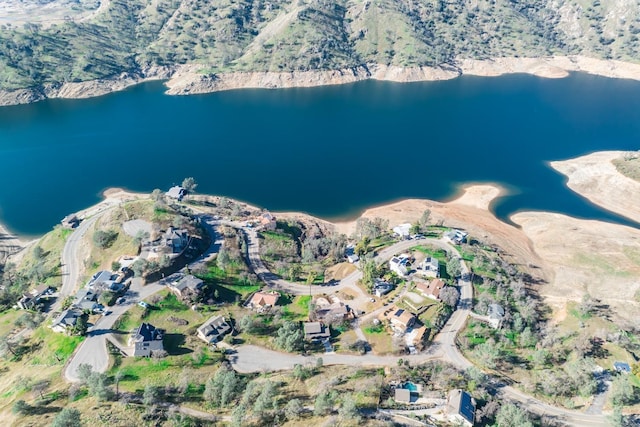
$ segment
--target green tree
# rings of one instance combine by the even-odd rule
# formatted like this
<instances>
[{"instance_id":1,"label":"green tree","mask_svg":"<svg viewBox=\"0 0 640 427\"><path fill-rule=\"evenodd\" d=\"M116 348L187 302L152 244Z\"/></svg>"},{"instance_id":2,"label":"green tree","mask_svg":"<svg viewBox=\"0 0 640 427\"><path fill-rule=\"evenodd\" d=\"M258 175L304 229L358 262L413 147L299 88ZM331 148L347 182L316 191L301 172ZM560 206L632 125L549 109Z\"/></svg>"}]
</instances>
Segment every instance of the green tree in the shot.
<instances>
[{"instance_id":1,"label":"green tree","mask_svg":"<svg viewBox=\"0 0 640 427\"><path fill-rule=\"evenodd\" d=\"M300 418L304 410L303 406L299 399L293 399L288 401L284 408L284 412L287 419L291 421L296 420Z\"/></svg>"},{"instance_id":2,"label":"green tree","mask_svg":"<svg viewBox=\"0 0 640 427\"><path fill-rule=\"evenodd\" d=\"M373 288L375 280L379 275L378 267L375 261L371 256L362 260L360 268L362 272L362 282L369 290Z\"/></svg>"},{"instance_id":3,"label":"green tree","mask_svg":"<svg viewBox=\"0 0 640 427\"><path fill-rule=\"evenodd\" d=\"M40 259L41 261L44 256L45 252L41 246L38 245L33 248L33 255L35 259L35 260L39 261Z\"/></svg>"},{"instance_id":4,"label":"green tree","mask_svg":"<svg viewBox=\"0 0 640 427\"><path fill-rule=\"evenodd\" d=\"M496 417L496 422L495 427L533 427L533 424L529 418L528 413L512 403L504 403L497 412Z\"/></svg>"},{"instance_id":5,"label":"green tree","mask_svg":"<svg viewBox=\"0 0 640 427\"><path fill-rule=\"evenodd\" d=\"M250 315L243 315L245 316L241 317L238 323L239 329L242 331L250 334L255 332L255 323L253 319Z\"/></svg>"},{"instance_id":6,"label":"green tree","mask_svg":"<svg viewBox=\"0 0 640 427\"><path fill-rule=\"evenodd\" d=\"M82 363L84 364L80 364L76 370L76 374L79 380L83 383L87 383L89 379L93 373L93 369L91 365L86 363Z\"/></svg>"},{"instance_id":7,"label":"green tree","mask_svg":"<svg viewBox=\"0 0 640 427\"><path fill-rule=\"evenodd\" d=\"M612 381L610 394L609 396L613 406L623 406L629 404L632 400L634 396L634 388L631 379L631 375L618 375Z\"/></svg>"},{"instance_id":8,"label":"green tree","mask_svg":"<svg viewBox=\"0 0 640 427\"><path fill-rule=\"evenodd\" d=\"M289 321L285 321L277 331L277 335L274 342L279 347L288 352L294 352L302 350L304 342L304 336L300 327L297 323Z\"/></svg>"},{"instance_id":9,"label":"green tree","mask_svg":"<svg viewBox=\"0 0 640 427\"><path fill-rule=\"evenodd\" d=\"M165 194L162 190L158 189L154 189L151 193L150 197L153 201L158 202L164 203L165 201Z\"/></svg>"},{"instance_id":10,"label":"green tree","mask_svg":"<svg viewBox=\"0 0 640 427\"><path fill-rule=\"evenodd\" d=\"M344 419L353 420L357 420L361 417L357 407L356 401L352 395L344 395L341 405L338 412L340 416Z\"/></svg>"},{"instance_id":11,"label":"green tree","mask_svg":"<svg viewBox=\"0 0 640 427\"><path fill-rule=\"evenodd\" d=\"M418 221L418 225L419 223L422 232L426 232L430 222L431 215L431 211L427 208L422 214L419 220Z\"/></svg>"},{"instance_id":12,"label":"green tree","mask_svg":"<svg viewBox=\"0 0 640 427\"><path fill-rule=\"evenodd\" d=\"M447 262L447 272L450 276L455 278L460 276L462 271L461 264L461 263L457 255L453 254L449 257L449 258Z\"/></svg>"},{"instance_id":13,"label":"green tree","mask_svg":"<svg viewBox=\"0 0 640 427\"><path fill-rule=\"evenodd\" d=\"M277 408L277 389L275 385L272 381L268 380L262 384L260 393L256 399L253 406L253 410L254 414L263 419L266 414L276 408Z\"/></svg>"},{"instance_id":14,"label":"green tree","mask_svg":"<svg viewBox=\"0 0 640 427\"><path fill-rule=\"evenodd\" d=\"M150 385L146 385L143 394L143 404L148 407L156 404L160 401L161 395L160 388L156 386Z\"/></svg>"},{"instance_id":15,"label":"green tree","mask_svg":"<svg viewBox=\"0 0 640 427\"><path fill-rule=\"evenodd\" d=\"M181 186L189 193L193 193L197 187L198 185L194 177L187 177L182 181L182 185Z\"/></svg>"},{"instance_id":16,"label":"green tree","mask_svg":"<svg viewBox=\"0 0 640 427\"><path fill-rule=\"evenodd\" d=\"M443 303L451 307L455 307L457 303L460 296L459 291L455 287L451 286L445 286L440 292L439 296Z\"/></svg>"},{"instance_id":17,"label":"green tree","mask_svg":"<svg viewBox=\"0 0 640 427\"><path fill-rule=\"evenodd\" d=\"M410 228L409 232L414 235L422 233L421 232L421 227L419 223L413 223Z\"/></svg>"},{"instance_id":18,"label":"green tree","mask_svg":"<svg viewBox=\"0 0 640 427\"><path fill-rule=\"evenodd\" d=\"M33 409L34 408L23 400L19 400L14 403L14 404L12 408L12 412L15 414L20 415L26 415L30 414Z\"/></svg>"},{"instance_id":19,"label":"green tree","mask_svg":"<svg viewBox=\"0 0 640 427\"><path fill-rule=\"evenodd\" d=\"M288 279L291 281L297 281L302 271L301 267L298 263L293 263L289 268L287 274L288 272Z\"/></svg>"},{"instance_id":20,"label":"green tree","mask_svg":"<svg viewBox=\"0 0 640 427\"><path fill-rule=\"evenodd\" d=\"M617 405L612 408L613 409L612 413L607 417L609 422L610 427L625 427L624 416L623 418L622 412L622 408Z\"/></svg>"},{"instance_id":21,"label":"green tree","mask_svg":"<svg viewBox=\"0 0 640 427\"><path fill-rule=\"evenodd\" d=\"M363 256L369 251L370 239L368 236L364 236L356 245L354 249L355 254L361 257Z\"/></svg>"},{"instance_id":22,"label":"green tree","mask_svg":"<svg viewBox=\"0 0 640 427\"><path fill-rule=\"evenodd\" d=\"M324 390L318 394L315 400L314 405L314 415L321 416L327 415L332 412L335 402L336 395L334 391L330 391Z\"/></svg>"},{"instance_id":23,"label":"green tree","mask_svg":"<svg viewBox=\"0 0 640 427\"><path fill-rule=\"evenodd\" d=\"M93 241L96 246L101 249L106 249L110 247L114 243L118 236L118 232L114 230L96 230L93 235Z\"/></svg>"},{"instance_id":24,"label":"green tree","mask_svg":"<svg viewBox=\"0 0 640 427\"><path fill-rule=\"evenodd\" d=\"M72 408L64 408L54 419L50 427L82 427L81 415L80 411L76 409Z\"/></svg>"},{"instance_id":25,"label":"green tree","mask_svg":"<svg viewBox=\"0 0 640 427\"><path fill-rule=\"evenodd\" d=\"M90 395L94 397L99 401L106 401L112 399L112 392L108 385L108 379L106 374L97 372L93 372L89 377L87 381L88 391Z\"/></svg>"}]
</instances>

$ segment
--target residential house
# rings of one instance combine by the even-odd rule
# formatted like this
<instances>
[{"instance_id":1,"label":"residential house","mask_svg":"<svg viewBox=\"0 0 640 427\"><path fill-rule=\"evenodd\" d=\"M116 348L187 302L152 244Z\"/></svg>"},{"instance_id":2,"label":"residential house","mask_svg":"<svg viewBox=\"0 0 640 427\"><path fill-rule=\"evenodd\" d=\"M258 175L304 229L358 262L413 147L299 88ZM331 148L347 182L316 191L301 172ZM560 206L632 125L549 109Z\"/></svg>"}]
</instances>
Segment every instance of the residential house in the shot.
<instances>
[{"instance_id":1,"label":"residential house","mask_svg":"<svg viewBox=\"0 0 640 427\"><path fill-rule=\"evenodd\" d=\"M351 309L338 298L334 296L330 296L331 303L327 298L321 297L314 300L313 303L315 307L310 317L314 320L328 324L338 324L343 322L351 316Z\"/></svg>"},{"instance_id":2,"label":"residential house","mask_svg":"<svg viewBox=\"0 0 640 427\"><path fill-rule=\"evenodd\" d=\"M52 287L46 284L42 284L42 285L36 287L30 291L30 294L34 297L32 298L38 299L43 296L48 295L52 293L53 289Z\"/></svg>"},{"instance_id":3,"label":"residential house","mask_svg":"<svg viewBox=\"0 0 640 427\"><path fill-rule=\"evenodd\" d=\"M372 293L376 295L377 297L381 297L392 291L395 287L396 286L392 284L378 279L376 279L374 285L372 289Z\"/></svg>"},{"instance_id":4,"label":"residential house","mask_svg":"<svg viewBox=\"0 0 640 427\"><path fill-rule=\"evenodd\" d=\"M75 228L79 225L80 221L80 220L75 214L71 214L64 217L61 221L62 227L66 229L71 229Z\"/></svg>"},{"instance_id":5,"label":"residential house","mask_svg":"<svg viewBox=\"0 0 640 427\"><path fill-rule=\"evenodd\" d=\"M219 316L214 316L209 319L202 325L197 329L197 336L204 341L210 344L213 344L221 340L223 336L231 330L231 326L227 323L224 317L217 315Z\"/></svg>"},{"instance_id":6,"label":"residential house","mask_svg":"<svg viewBox=\"0 0 640 427\"><path fill-rule=\"evenodd\" d=\"M389 321L393 329L399 332L404 333L416 323L416 317L412 313L406 310L398 308L397 306L393 306L382 314L382 319Z\"/></svg>"},{"instance_id":7,"label":"residential house","mask_svg":"<svg viewBox=\"0 0 640 427\"><path fill-rule=\"evenodd\" d=\"M407 404L412 402L411 390L404 388L396 387L394 391L394 400L398 403L405 403Z\"/></svg>"},{"instance_id":8,"label":"residential house","mask_svg":"<svg viewBox=\"0 0 640 427\"><path fill-rule=\"evenodd\" d=\"M142 323L138 328L133 331L129 339L129 346L133 347L132 356L139 357L150 357L153 351L159 351L164 350L163 341L164 330L155 328L154 326L148 323Z\"/></svg>"},{"instance_id":9,"label":"residential house","mask_svg":"<svg viewBox=\"0 0 640 427\"><path fill-rule=\"evenodd\" d=\"M405 223L397 226L392 229L394 233L402 239L406 239L409 238L410 234L411 224L409 223Z\"/></svg>"},{"instance_id":10,"label":"residential house","mask_svg":"<svg viewBox=\"0 0 640 427\"><path fill-rule=\"evenodd\" d=\"M186 191L183 187L179 186L173 186L165 193L167 197L180 201L183 199L187 192Z\"/></svg>"},{"instance_id":11,"label":"residential house","mask_svg":"<svg viewBox=\"0 0 640 427\"><path fill-rule=\"evenodd\" d=\"M439 261L435 257L427 256L423 261L420 266L421 268L421 272L424 276L437 278L440 276Z\"/></svg>"},{"instance_id":12,"label":"residential house","mask_svg":"<svg viewBox=\"0 0 640 427\"><path fill-rule=\"evenodd\" d=\"M276 229L277 225L276 217L271 214L270 212L266 211L260 215L260 216L258 221L261 227L265 230L270 230L272 231Z\"/></svg>"},{"instance_id":13,"label":"residential house","mask_svg":"<svg viewBox=\"0 0 640 427\"><path fill-rule=\"evenodd\" d=\"M617 361L615 362L614 363L614 368L616 372L624 373L627 374L631 372L631 368L629 364L625 362L621 362Z\"/></svg>"},{"instance_id":14,"label":"residential house","mask_svg":"<svg viewBox=\"0 0 640 427\"><path fill-rule=\"evenodd\" d=\"M182 299L190 298L195 295L199 294L204 286L204 282L200 279L192 275L186 275L179 280L175 282L171 282L168 286L171 291L177 296Z\"/></svg>"},{"instance_id":15,"label":"residential house","mask_svg":"<svg viewBox=\"0 0 640 427\"><path fill-rule=\"evenodd\" d=\"M445 283L440 279L434 279L428 282L423 282L421 281L416 284L416 289L424 296L435 300L440 301L439 295L441 290L445 287Z\"/></svg>"},{"instance_id":16,"label":"residential house","mask_svg":"<svg viewBox=\"0 0 640 427\"><path fill-rule=\"evenodd\" d=\"M305 339L309 341L323 341L330 338L330 332L329 328L320 322L304 322L304 329Z\"/></svg>"},{"instance_id":17,"label":"residential house","mask_svg":"<svg viewBox=\"0 0 640 427\"><path fill-rule=\"evenodd\" d=\"M116 274L115 276L111 271L102 270L94 274L88 282L86 286L92 289L105 288L109 288L115 281Z\"/></svg>"},{"instance_id":18,"label":"residential house","mask_svg":"<svg viewBox=\"0 0 640 427\"><path fill-rule=\"evenodd\" d=\"M459 423L465 426L471 427L474 425L475 419L476 401L472 398L470 394L465 391L458 389L449 392L447 400L447 414L450 421L455 423Z\"/></svg>"},{"instance_id":19,"label":"residential house","mask_svg":"<svg viewBox=\"0 0 640 427\"><path fill-rule=\"evenodd\" d=\"M32 297L28 295L23 295L19 301L18 299L17 305L20 309L27 310L29 310L35 307L36 302L35 298Z\"/></svg>"},{"instance_id":20,"label":"residential house","mask_svg":"<svg viewBox=\"0 0 640 427\"><path fill-rule=\"evenodd\" d=\"M494 304L489 304L487 312L487 316L489 321L490 326L494 328L494 329L498 329L501 325L503 319L505 315L505 311L503 307L499 304L493 303Z\"/></svg>"},{"instance_id":21,"label":"residential house","mask_svg":"<svg viewBox=\"0 0 640 427\"><path fill-rule=\"evenodd\" d=\"M444 238L448 240L452 243L458 245L465 243L467 239L468 233L465 232L461 230L455 229L452 230L444 234Z\"/></svg>"},{"instance_id":22,"label":"residential house","mask_svg":"<svg viewBox=\"0 0 640 427\"><path fill-rule=\"evenodd\" d=\"M167 253L171 255L179 255L188 247L190 239L187 229L177 229L173 227L169 227L166 231L162 237L161 251Z\"/></svg>"},{"instance_id":23,"label":"residential house","mask_svg":"<svg viewBox=\"0 0 640 427\"><path fill-rule=\"evenodd\" d=\"M348 262L353 264L359 261L359 256L355 253L355 249L354 245L351 244L346 247L345 253L345 257L346 257Z\"/></svg>"},{"instance_id":24,"label":"residential house","mask_svg":"<svg viewBox=\"0 0 640 427\"><path fill-rule=\"evenodd\" d=\"M260 312L265 311L276 305L280 296L278 292L274 291L270 291L266 292L259 291L259 292L254 293L247 305L248 308L254 309Z\"/></svg>"},{"instance_id":25,"label":"residential house","mask_svg":"<svg viewBox=\"0 0 640 427\"><path fill-rule=\"evenodd\" d=\"M396 256L392 257L389 262L389 266L391 271L396 273L398 276L403 277L407 275L409 271L408 265L409 261L409 257L405 254L403 254Z\"/></svg>"},{"instance_id":26,"label":"residential house","mask_svg":"<svg viewBox=\"0 0 640 427\"><path fill-rule=\"evenodd\" d=\"M64 311L56 318L53 321L50 327L53 331L61 333L67 332L68 330L73 328L76 324L78 320L83 314L80 310L75 308L71 308Z\"/></svg>"}]
</instances>

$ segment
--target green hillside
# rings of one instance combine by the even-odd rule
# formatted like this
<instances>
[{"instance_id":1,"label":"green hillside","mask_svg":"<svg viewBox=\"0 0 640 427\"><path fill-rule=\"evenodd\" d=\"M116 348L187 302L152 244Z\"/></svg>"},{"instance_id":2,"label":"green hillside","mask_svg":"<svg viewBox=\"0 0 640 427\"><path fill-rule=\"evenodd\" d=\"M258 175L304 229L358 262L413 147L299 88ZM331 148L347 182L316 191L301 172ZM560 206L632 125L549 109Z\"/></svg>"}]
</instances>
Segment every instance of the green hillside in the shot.
<instances>
[{"instance_id":1,"label":"green hillside","mask_svg":"<svg viewBox=\"0 0 640 427\"><path fill-rule=\"evenodd\" d=\"M2 20L0 27L0 89L28 88L47 83L75 82L119 76L122 72L143 74L149 67L195 63L212 72L237 71L287 71L339 69L373 63L403 66L456 66L456 59L580 54L596 58L640 62L640 5L632 0L364 0L268 0L109 0L98 12L82 19L70 9L64 20L47 21L46 16L33 16L32 22ZM53 3L62 0L26 0L21 3Z\"/></svg>"}]
</instances>

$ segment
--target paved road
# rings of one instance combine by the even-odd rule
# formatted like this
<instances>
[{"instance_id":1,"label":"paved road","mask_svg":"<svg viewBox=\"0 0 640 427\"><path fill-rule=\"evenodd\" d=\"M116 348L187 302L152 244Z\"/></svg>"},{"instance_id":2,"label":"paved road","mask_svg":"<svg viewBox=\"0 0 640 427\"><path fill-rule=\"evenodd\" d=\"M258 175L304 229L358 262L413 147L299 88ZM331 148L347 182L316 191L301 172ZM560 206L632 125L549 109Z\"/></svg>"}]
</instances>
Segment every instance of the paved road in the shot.
<instances>
[{"instance_id":1,"label":"paved road","mask_svg":"<svg viewBox=\"0 0 640 427\"><path fill-rule=\"evenodd\" d=\"M62 286L57 300L52 307L52 312L59 311L62 303L66 297L70 295L75 291L81 272L81 268L84 264L81 258L80 244L89 228L100 218L102 214L97 214L90 218L84 220L80 224L67 239L61 255Z\"/></svg>"},{"instance_id":2,"label":"paved road","mask_svg":"<svg viewBox=\"0 0 640 427\"><path fill-rule=\"evenodd\" d=\"M109 356L106 345L107 338L115 332L111 329L119 317L140 301L164 289L165 285L161 281L143 285L140 280L134 280L129 291L125 295L125 303L108 308L113 312L109 315L100 317L97 322L88 329L87 336L65 368L64 375L67 380L73 382L79 381L77 374L78 366L82 364L90 364L95 372L105 372L109 365ZM212 243L205 253L191 263L190 268L207 262L219 249L221 242L212 236L216 236L213 225L203 221L203 224L212 237Z\"/></svg>"}]
</instances>

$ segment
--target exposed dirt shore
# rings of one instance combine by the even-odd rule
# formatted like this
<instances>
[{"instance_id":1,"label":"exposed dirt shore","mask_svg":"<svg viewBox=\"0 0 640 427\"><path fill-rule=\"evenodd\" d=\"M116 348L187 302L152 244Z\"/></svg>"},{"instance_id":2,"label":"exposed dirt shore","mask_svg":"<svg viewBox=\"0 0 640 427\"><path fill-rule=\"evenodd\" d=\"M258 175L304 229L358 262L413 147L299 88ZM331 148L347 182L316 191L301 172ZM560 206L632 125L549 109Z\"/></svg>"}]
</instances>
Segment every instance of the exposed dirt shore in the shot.
<instances>
[{"instance_id":1,"label":"exposed dirt shore","mask_svg":"<svg viewBox=\"0 0 640 427\"><path fill-rule=\"evenodd\" d=\"M636 181L621 174L612 163L613 160L621 158L626 153L621 151L607 151L605 152L597 152L584 156L568 160L551 162L552 167L567 177L567 183L568 187L593 203L640 223L640 182Z\"/></svg>"},{"instance_id":2,"label":"exposed dirt shore","mask_svg":"<svg viewBox=\"0 0 640 427\"><path fill-rule=\"evenodd\" d=\"M638 323L640 284L640 229L597 221L585 221L559 214L540 212L524 212L513 215L511 220L521 228L499 221L490 210L490 204L505 191L495 185L470 185L462 188L457 198L447 202L442 202L420 199L411 199L369 209L362 213L362 217L387 219L391 227L406 222L415 222L427 208L431 211L431 221L467 230L473 237L503 250L508 261L519 266L537 280L535 289L557 313L566 312L567 301L580 301L585 292L610 306L613 317L630 324ZM621 153L596 154L569 161L584 176L582 180L601 179L605 169L612 178L619 172L606 166ZM105 201L78 214L85 216L123 201L148 196L119 189L105 191ZM296 219L312 221L348 235L354 232L356 221L333 223L298 213L274 213L281 219ZM620 185L616 179L604 179L598 186L590 187L594 194L606 194L612 191L610 187ZM629 206L629 195L640 193L630 187L622 190ZM618 201L614 193L611 200L601 199L603 206L613 209L608 203ZM593 163L591 167L581 169L580 165Z\"/></svg>"},{"instance_id":3,"label":"exposed dirt shore","mask_svg":"<svg viewBox=\"0 0 640 427\"><path fill-rule=\"evenodd\" d=\"M590 58L582 56L526 58L497 58L490 60L458 59L456 66L440 67L417 67L407 68L377 64L369 64L342 70L288 72L238 72L214 74L206 74L206 66L201 64L191 64L169 67L152 67L135 74L124 73L114 78L75 83L47 84L39 87L14 90L0 90L0 106L30 103L49 98L88 98L118 91L139 83L152 80L167 80L167 94L176 95L199 94L242 88L280 88L303 87L343 84L369 79L402 82L431 81L451 79L462 75L493 76L514 73L525 73L547 78L559 78L568 76L570 72L574 71L614 78L640 79L640 64Z\"/></svg>"}]
</instances>

